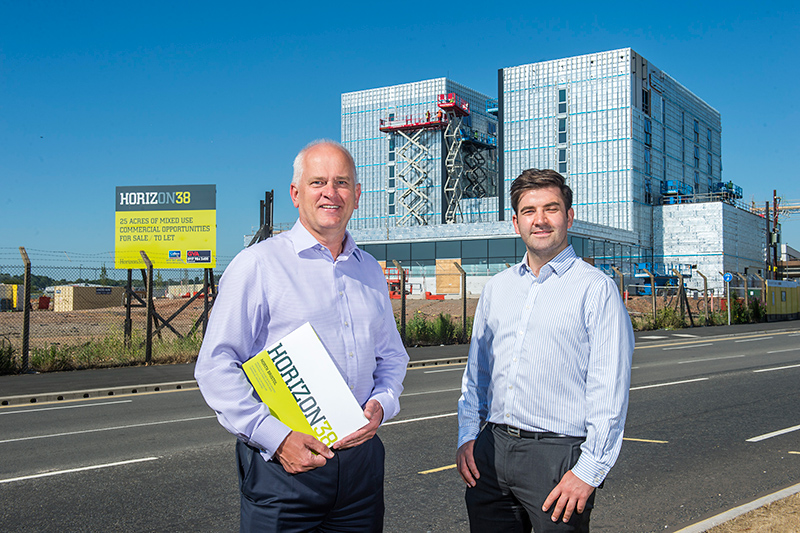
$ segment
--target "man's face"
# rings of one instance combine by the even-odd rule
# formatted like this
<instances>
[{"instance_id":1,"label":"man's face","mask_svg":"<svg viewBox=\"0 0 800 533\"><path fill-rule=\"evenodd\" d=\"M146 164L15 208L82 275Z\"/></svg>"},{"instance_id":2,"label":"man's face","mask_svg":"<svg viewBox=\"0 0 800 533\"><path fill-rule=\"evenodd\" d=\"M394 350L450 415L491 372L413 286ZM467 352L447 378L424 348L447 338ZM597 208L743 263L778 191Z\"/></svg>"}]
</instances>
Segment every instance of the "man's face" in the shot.
<instances>
[{"instance_id":1,"label":"man's face","mask_svg":"<svg viewBox=\"0 0 800 533\"><path fill-rule=\"evenodd\" d=\"M568 240L567 231L572 225L574 214L572 207L567 211L559 189L555 187L528 190L520 197L517 208L517 213L511 216L516 233L520 235L528 250L529 254L539 259L542 265L560 253L567 245Z\"/></svg>"},{"instance_id":2,"label":"man's face","mask_svg":"<svg viewBox=\"0 0 800 533\"><path fill-rule=\"evenodd\" d=\"M346 226L353 212L357 208L361 190L360 185L356 185L354 173L348 159L339 149L331 145L321 144L311 148L306 154L303 171L298 184L290 184L290 195L294 205L298 210L301 223L323 244L331 240L342 241Z\"/></svg>"}]
</instances>

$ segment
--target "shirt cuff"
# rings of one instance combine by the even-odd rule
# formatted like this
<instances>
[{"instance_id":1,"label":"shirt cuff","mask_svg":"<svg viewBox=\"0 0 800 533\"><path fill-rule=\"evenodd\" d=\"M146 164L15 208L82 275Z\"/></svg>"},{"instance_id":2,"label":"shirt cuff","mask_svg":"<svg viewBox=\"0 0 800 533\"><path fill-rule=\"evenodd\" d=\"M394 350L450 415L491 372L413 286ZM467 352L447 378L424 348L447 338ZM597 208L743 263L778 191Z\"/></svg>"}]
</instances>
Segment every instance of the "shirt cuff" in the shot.
<instances>
[{"instance_id":1,"label":"shirt cuff","mask_svg":"<svg viewBox=\"0 0 800 533\"><path fill-rule=\"evenodd\" d=\"M600 464L588 457L588 454L582 453L576 465L572 468L572 472L580 479L586 483L594 487L598 487L604 480L608 473L609 469Z\"/></svg>"},{"instance_id":2,"label":"shirt cuff","mask_svg":"<svg viewBox=\"0 0 800 533\"><path fill-rule=\"evenodd\" d=\"M248 444L260 450L262 457L266 460L271 459L277 450L292 430L287 426L271 415L263 423L252 435Z\"/></svg>"}]
</instances>

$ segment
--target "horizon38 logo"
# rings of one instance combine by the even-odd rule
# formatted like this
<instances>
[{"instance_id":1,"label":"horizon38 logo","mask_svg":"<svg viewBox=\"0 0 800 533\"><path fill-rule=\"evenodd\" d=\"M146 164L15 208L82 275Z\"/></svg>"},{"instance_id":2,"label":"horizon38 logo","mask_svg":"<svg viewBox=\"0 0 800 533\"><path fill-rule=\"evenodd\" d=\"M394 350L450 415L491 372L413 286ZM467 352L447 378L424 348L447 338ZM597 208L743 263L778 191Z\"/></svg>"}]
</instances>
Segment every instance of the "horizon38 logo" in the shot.
<instances>
[{"instance_id":1,"label":"horizon38 logo","mask_svg":"<svg viewBox=\"0 0 800 533\"><path fill-rule=\"evenodd\" d=\"M211 263L211 250L188 250L186 253L186 263Z\"/></svg>"}]
</instances>

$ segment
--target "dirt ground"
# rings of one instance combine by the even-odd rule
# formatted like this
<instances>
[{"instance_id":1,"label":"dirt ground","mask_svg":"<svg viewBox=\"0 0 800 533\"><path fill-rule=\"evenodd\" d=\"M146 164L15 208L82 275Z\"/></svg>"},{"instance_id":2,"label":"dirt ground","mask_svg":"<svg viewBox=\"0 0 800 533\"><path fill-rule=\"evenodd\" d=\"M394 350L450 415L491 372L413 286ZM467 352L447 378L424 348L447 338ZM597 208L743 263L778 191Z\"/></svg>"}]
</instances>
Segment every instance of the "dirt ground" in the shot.
<instances>
[{"instance_id":1,"label":"dirt ground","mask_svg":"<svg viewBox=\"0 0 800 533\"><path fill-rule=\"evenodd\" d=\"M123 306L108 308L62 312L34 308L31 312L30 339L30 348L58 345L74 345L111 336L122 335L126 312ZM23 312L0 312L0 340L4 340L19 349L22 345ZM188 333L203 310L203 300L196 300L169 323L182 335ZM155 309L164 319L168 319L186 303L187 299L155 299ZM143 337L146 327L146 309L142 307L133 307L131 311L132 330L140 333ZM175 334L166 329L163 333L164 338L174 338Z\"/></svg>"}]
</instances>

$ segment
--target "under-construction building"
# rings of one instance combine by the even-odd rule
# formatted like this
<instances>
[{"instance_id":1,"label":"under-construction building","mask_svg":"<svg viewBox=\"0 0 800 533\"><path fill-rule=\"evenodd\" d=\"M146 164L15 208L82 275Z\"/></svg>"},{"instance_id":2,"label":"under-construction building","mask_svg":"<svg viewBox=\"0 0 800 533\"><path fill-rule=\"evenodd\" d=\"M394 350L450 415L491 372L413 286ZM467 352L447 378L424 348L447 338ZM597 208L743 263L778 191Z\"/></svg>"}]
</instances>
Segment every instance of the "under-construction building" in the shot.
<instances>
[{"instance_id":1,"label":"under-construction building","mask_svg":"<svg viewBox=\"0 0 800 533\"><path fill-rule=\"evenodd\" d=\"M632 276L644 262L652 269L671 271L672 265L697 265L709 274L731 270L763 274L766 237L765 220L742 206L740 187L722 181L720 113L633 50L623 49L499 69L497 100L444 78L342 94L342 142L353 152L362 186L361 202L349 226L357 242L380 261L399 260L421 284L420 290L441 293L458 291L453 260L472 274L470 292L480 292L482 280L474 274L491 275L522 258L525 249L511 227L510 183L526 168L552 168L564 175L574 192L575 221L569 239L578 254L600 266L613 265Z\"/></svg>"}]
</instances>

